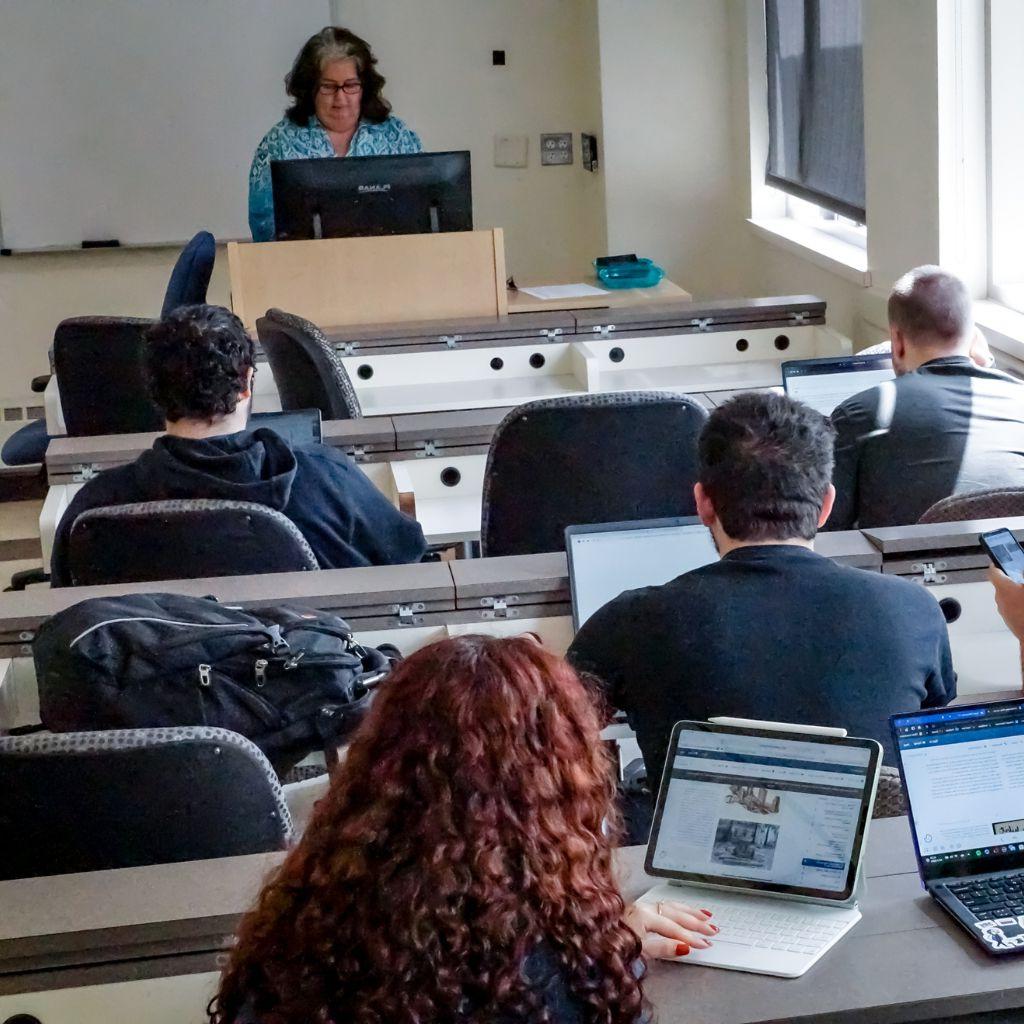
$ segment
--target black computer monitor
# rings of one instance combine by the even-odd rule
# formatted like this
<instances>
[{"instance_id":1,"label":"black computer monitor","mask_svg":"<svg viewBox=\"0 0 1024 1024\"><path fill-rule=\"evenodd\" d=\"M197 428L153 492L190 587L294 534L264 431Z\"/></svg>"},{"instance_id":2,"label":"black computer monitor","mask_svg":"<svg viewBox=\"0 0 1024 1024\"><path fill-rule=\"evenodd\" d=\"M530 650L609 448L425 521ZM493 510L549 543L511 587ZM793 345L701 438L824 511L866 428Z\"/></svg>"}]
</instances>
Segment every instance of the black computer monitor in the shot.
<instances>
[{"instance_id":1,"label":"black computer monitor","mask_svg":"<svg viewBox=\"0 0 1024 1024\"><path fill-rule=\"evenodd\" d=\"M286 240L473 230L472 215L470 153L466 150L439 153L272 161L271 166L276 240Z\"/></svg>"}]
</instances>

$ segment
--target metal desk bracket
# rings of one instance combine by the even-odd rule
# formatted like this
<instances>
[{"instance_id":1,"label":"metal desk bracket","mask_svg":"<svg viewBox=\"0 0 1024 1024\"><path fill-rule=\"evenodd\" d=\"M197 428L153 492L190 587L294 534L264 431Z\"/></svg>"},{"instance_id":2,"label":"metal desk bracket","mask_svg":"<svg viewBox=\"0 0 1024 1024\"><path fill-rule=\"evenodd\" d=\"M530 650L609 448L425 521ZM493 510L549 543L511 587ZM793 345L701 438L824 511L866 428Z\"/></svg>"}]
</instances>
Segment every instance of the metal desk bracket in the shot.
<instances>
[{"instance_id":1,"label":"metal desk bracket","mask_svg":"<svg viewBox=\"0 0 1024 1024\"><path fill-rule=\"evenodd\" d=\"M714 321L713 318L707 317L709 318L696 318L691 320L691 325L697 328L701 332L709 332Z\"/></svg>"},{"instance_id":2,"label":"metal desk bracket","mask_svg":"<svg viewBox=\"0 0 1024 1024\"><path fill-rule=\"evenodd\" d=\"M544 337L549 341L554 341L556 337L563 335L563 328L555 328L553 329L541 329L539 332L539 336Z\"/></svg>"},{"instance_id":3,"label":"metal desk bracket","mask_svg":"<svg viewBox=\"0 0 1024 1024\"><path fill-rule=\"evenodd\" d=\"M420 601L411 605L395 605L392 610L397 616L399 625L408 626L412 626L417 625L416 613L425 611L425 604Z\"/></svg>"},{"instance_id":4,"label":"metal desk bracket","mask_svg":"<svg viewBox=\"0 0 1024 1024\"><path fill-rule=\"evenodd\" d=\"M913 563L911 567L913 572L919 572L922 574L920 582L924 585L945 583L948 577L940 574L949 567L947 563L942 561L931 562Z\"/></svg>"},{"instance_id":5,"label":"metal desk bracket","mask_svg":"<svg viewBox=\"0 0 1024 1024\"><path fill-rule=\"evenodd\" d=\"M794 312L791 316L792 320L795 325L806 325L809 319L810 314L806 312Z\"/></svg>"},{"instance_id":6,"label":"metal desk bracket","mask_svg":"<svg viewBox=\"0 0 1024 1024\"><path fill-rule=\"evenodd\" d=\"M80 483L87 482L97 477L100 472L100 467L94 463L84 463L73 466L73 475L72 479L74 483Z\"/></svg>"},{"instance_id":7,"label":"metal desk bracket","mask_svg":"<svg viewBox=\"0 0 1024 1024\"><path fill-rule=\"evenodd\" d=\"M448 349L453 349L456 347L457 343L463 340L461 335L456 334L454 335L443 335L439 337L439 340L445 344Z\"/></svg>"},{"instance_id":8,"label":"metal desk bracket","mask_svg":"<svg viewBox=\"0 0 1024 1024\"><path fill-rule=\"evenodd\" d=\"M439 442L433 440L423 441L423 446L417 453L417 458L427 458L437 456L438 452Z\"/></svg>"},{"instance_id":9,"label":"metal desk bracket","mask_svg":"<svg viewBox=\"0 0 1024 1024\"><path fill-rule=\"evenodd\" d=\"M356 445L351 450L351 456L356 461L364 461L366 458L366 450L364 445Z\"/></svg>"},{"instance_id":10,"label":"metal desk bracket","mask_svg":"<svg viewBox=\"0 0 1024 1024\"><path fill-rule=\"evenodd\" d=\"M354 355L358 346L356 342L344 342L338 344L336 347L343 356L350 356Z\"/></svg>"},{"instance_id":11,"label":"metal desk bracket","mask_svg":"<svg viewBox=\"0 0 1024 1024\"><path fill-rule=\"evenodd\" d=\"M482 618L486 620L495 619L505 619L518 617L518 609L508 607L519 603L520 599L519 595L507 595L505 596L487 597L481 598L480 605L486 609L482 614Z\"/></svg>"},{"instance_id":12,"label":"metal desk bracket","mask_svg":"<svg viewBox=\"0 0 1024 1024\"><path fill-rule=\"evenodd\" d=\"M606 337L617 329L614 324L609 324L607 325L597 325L592 328L593 333L601 335L602 337Z\"/></svg>"}]
</instances>

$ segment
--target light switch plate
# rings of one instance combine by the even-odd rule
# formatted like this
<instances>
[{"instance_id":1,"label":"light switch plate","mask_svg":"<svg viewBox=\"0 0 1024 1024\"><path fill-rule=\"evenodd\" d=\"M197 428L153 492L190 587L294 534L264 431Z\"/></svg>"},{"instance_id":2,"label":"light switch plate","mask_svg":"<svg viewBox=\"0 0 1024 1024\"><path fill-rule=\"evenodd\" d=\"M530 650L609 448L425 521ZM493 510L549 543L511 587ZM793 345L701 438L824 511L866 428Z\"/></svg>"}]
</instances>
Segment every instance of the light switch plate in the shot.
<instances>
[{"instance_id":1,"label":"light switch plate","mask_svg":"<svg viewBox=\"0 0 1024 1024\"><path fill-rule=\"evenodd\" d=\"M547 133L541 135L541 165L565 165L573 163L572 133Z\"/></svg>"},{"instance_id":2,"label":"light switch plate","mask_svg":"<svg viewBox=\"0 0 1024 1024\"><path fill-rule=\"evenodd\" d=\"M528 164L528 135L494 135L494 167L525 168Z\"/></svg>"}]
</instances>

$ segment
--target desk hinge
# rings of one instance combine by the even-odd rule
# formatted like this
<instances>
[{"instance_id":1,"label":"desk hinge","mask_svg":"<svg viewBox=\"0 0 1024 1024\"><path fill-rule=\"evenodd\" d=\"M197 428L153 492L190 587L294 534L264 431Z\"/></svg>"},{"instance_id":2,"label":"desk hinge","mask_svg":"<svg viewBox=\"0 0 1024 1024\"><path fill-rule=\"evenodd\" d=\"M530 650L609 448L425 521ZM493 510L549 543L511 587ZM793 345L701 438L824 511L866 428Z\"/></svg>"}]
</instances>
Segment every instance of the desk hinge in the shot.
<instances>
[{"instance_id":1,"label":"desk hinge","mask_svg":"<svg viewBox=\"0 0 1024 1024\"><path fill-rule=\"evenodd\" d=\"M425 605L421 601L410 605L394 605L392 610L397 617L399 625L408 626L413 626L419 624L416 613L425 611Z\"/></svg>"},{"instance_id":2,"label":"desk hinge","mask_svg":"<svg viewBox=\"0 0 1024 1024\"><path fill-rule=\"evenodd\" d=\"M539 332L539 336L545 337L548 341L552 341L557 337L563 334L563 328L555 328L553 329L541 329Z\"/></svg>"},{"instance_id":3,"label":"desk hinge","mask_svg":"<svg viewBox=\"0 0 1024 1024\"><path fill-rule=\"evenodd\" d=\"M607 325L597 325L592 328L593 333L601 335L602 337L606 337L617 329L614 324L609 324Z\"/></svg>"},{"instance_id":4,"label":"desk hinge","mask_svg":"<svg viewBox=\"0 0 1024 1024\"><path fill-rule=\"evenodd\" d=\"M947 582L947 576L942 574L948 567L946 562L940 561L931 562L913 563L911 567L912 571L921 573L921 578L920 582L925 585L934 584L941 584Z\"/></svg>"},{"instance_id":5,"label":"desk hinge","mask_svg":"<svg viewBox=\"0 0 1024 1024\"><path fill-rule=\"evenodd\" d=\"M520 599L518 595L505 595L507 596L486 597L481 599L480 603L486 610L482 612L482 619L503 619L518 617L518 609L508 607L519 603Z\"/></svg>"},{"instance_id":6,"label":"desk hinge","mask_svg":"<svg viewBox=\"0 0 1024 1024\"><path fill-rule=\"evenodd\" d=\"M454 349L457 343L463 340L461 335L456 334L454 335L443 335L439 337L439 341L443 342L448 349Z\"/></svg>"},{"instance_id":7,"label":"desk hinge","mask_svg":"<svg viewBox=\"0 0 1024 1024\"><path fill-rule=\"evenodd\" d=\"M691 326L696 327L698 331L707 332L711 330L711 327L714 322L713 318L707 317L709 318L695 318L691 320Z\"/></svg>"},{"instance_id":8,"label":"desk hinge","mask_svg":"<svg viewBox=\"0 0 1024 1024\"><path fill-rule=\"evenodd\" d=\"M808 323L810 315L808 312L795 312L791 314L792 322L796 325L805 325Z\"/></svg>"},{"instance_id":9,"label":"desk hinge","mask_svg":"<svg viewBox=\"0 0 1024 1024\"><path fill-rule=\"evenodd\" d=\"M100 472L100 467L94 463L86 463L73 466L73 482L80 483L89 481L97 477Z\"/></svg>"}]
</instances>

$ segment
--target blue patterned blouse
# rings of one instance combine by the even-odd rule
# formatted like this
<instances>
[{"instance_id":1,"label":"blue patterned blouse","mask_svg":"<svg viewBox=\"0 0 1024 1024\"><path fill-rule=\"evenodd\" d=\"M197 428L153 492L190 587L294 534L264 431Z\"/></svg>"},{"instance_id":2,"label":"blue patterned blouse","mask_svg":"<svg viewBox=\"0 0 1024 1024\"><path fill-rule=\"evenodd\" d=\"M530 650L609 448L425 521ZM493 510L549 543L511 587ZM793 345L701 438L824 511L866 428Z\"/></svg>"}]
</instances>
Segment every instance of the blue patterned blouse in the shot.
<instances>
[{"instance_id":1,"label":"blue patterned blouse","mask_svg":"<svg viewBox=\"0 0 1024 1024\"><path fill-rule=\"evenodd\" d=\"M334 147L327 133L314 115L305 127L296 124L284 117L264 136L257 148L251 165L249 177L249 225L254 242L272 240L275 232L270 167L271 160L335 157ZM390 155L418 153L423 150L418 135L395 116L389 116L380 124L361 120L351 140L346 156Z\"/></svg>"}]
</instances>

